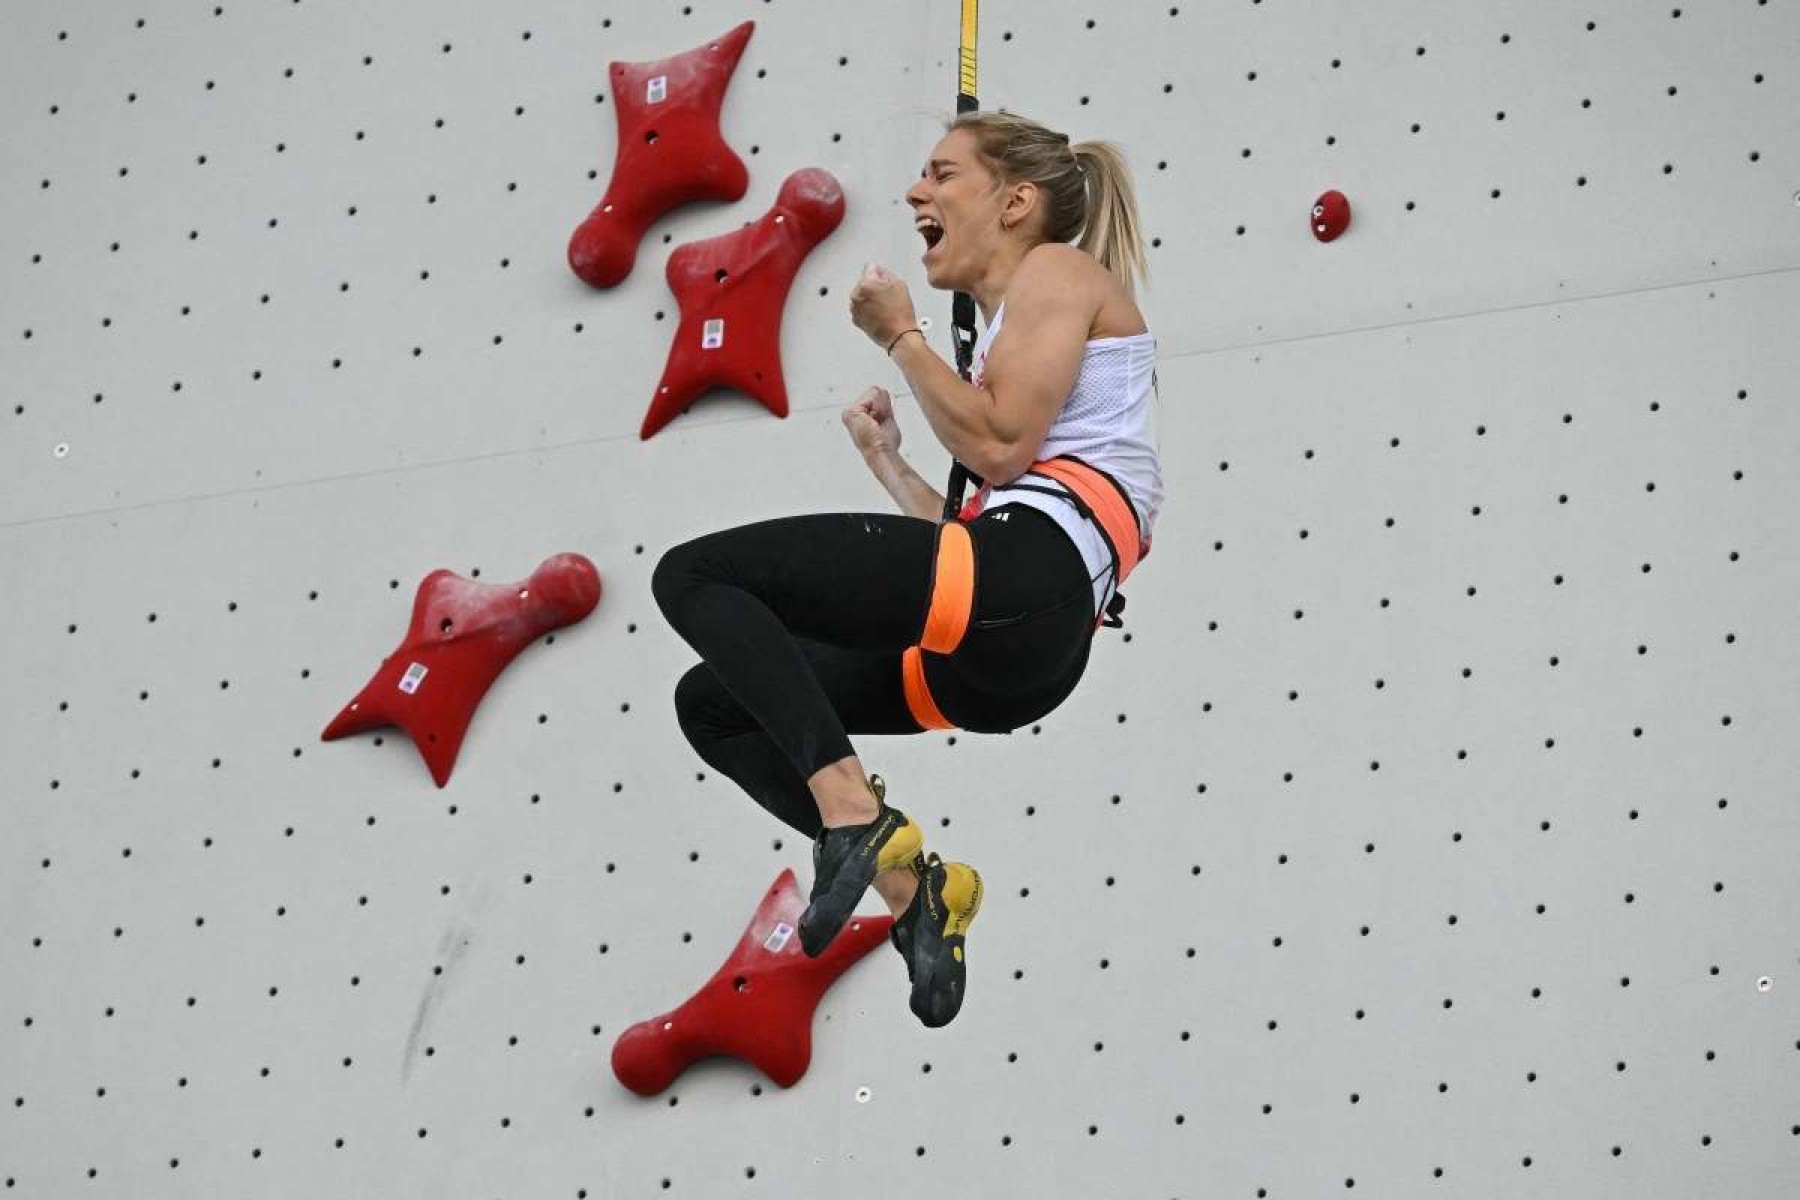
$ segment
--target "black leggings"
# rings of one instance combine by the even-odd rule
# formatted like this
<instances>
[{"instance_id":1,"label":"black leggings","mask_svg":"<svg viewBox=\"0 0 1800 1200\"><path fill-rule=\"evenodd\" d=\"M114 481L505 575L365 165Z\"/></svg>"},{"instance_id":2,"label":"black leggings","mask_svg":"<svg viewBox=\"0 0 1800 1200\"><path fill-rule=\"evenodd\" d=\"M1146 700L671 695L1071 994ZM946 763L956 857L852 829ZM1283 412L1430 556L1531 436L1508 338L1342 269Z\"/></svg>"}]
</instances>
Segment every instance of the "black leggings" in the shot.
<instances>
[{"instance_id":1,"label":"black leggings","mask_svg":"<svg viewBox=\"0 0 1800 1200\"><path fill-rule=\"evenodd\" d=\"M922 732L905 701L900 655L919 642L928 605L937 523L900 515L833 513L770 520L713 533L672 548L659 561L652 579L654 597L670 624L705 660L682 676L674 692L679 726L702 759L732 779L777 818L811 838L823 825L807 781L817 770L854 754L847 733L910 734ZM953 655L924 654L926 680L943 717L970 732L1005 733L1051 712L1071 693L1086 668L1095 623L1092 579L1078 550L1048 514L1014 503L985 512L969 525L976 563L976 593L970 629Z\"/></svg>"}]
</instances>

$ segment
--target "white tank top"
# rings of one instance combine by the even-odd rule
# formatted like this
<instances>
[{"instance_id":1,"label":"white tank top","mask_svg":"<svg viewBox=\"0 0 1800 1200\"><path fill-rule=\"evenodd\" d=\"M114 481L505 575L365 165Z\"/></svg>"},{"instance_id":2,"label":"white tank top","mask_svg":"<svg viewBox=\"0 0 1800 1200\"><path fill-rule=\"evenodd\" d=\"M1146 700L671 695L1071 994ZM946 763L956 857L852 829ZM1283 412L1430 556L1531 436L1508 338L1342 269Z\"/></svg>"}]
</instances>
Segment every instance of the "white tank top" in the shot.
<instances>
[{"instance_id":1,"label":"white tank top","mask_svg":"<svg viewBox=\"0 0 1800 1200\"><path fill-rule=\"evenodd\" d=\"M1160 471L1160 433L1153 384L1156 350L1154 335L1146 334L1088 340L1076 382L1033 461L1069 454L1109 473L1126 488L1138 515L1147 542L1165 497ZM975 516L1002 504L1024 504L1046 512L1067 532L1087 563L1094 586L1096 620L1116 590L1110 554L1097 526L1082 516L1068 500L1038 492L988 484L977 491ZM974 384L985 387L985 361L1004 320L1004 301L976 345L972 371ZM1012 482L1067 491L1059 481L1029 473Z\"/></svg>"}]
</instances>

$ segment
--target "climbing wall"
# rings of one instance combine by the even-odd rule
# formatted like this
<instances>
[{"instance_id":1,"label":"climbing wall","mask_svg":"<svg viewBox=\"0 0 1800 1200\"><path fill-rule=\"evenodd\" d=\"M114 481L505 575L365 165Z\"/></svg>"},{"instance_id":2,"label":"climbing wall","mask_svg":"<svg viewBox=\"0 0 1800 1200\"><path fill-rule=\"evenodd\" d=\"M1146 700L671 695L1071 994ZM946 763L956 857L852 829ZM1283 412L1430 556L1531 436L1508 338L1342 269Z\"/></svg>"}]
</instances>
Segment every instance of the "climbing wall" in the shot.
<instances>
[{"instance_id":1,"label":"climbing wall","mask_svg":"<svg viewBox=\"0 0 1800 1200\"><path fill-rule=\"evenodd\" d=\"M891 510L838 419L864 386L905 381L847 318L847 293L868 259L903 273L948 355L948 296L926 292L904 193L954 104L957 4L722 0L622 4L229 0L124 7L29 0L0 14L0 604L0 1194L22 1197L1076 1196L1102 1198L1789 1197L1800 1193L1800 808L1795 807L1800 539L1800 6L1790 1L1368 4L987 2L981 14L981 98L1127 150L1153 248L1145 309L1159 343L1166 506L1127 613L1060 710L1009 735L857 739L935 850L977 864L988 881L962 1016L935 1032L910 1017L902 963L881 946L823 996L808 1074L787 1089L734 1060L703 1062L648 1099L617 1083L608 1056L624 1029L683 1001L722 963L783 868L810 880L808 846L697 759L675 726L670 693L693 657L661 620L648 583L662 551L705 530L802 511ZM402 637L416 584L432 570L512 583L561 552L589 557L605 584L593 616L534 642L488 692L442 790L398 732L318 737ZM721 392L638 438L679 312L661 274L673 248L756 220L804 167L828 169L845 188L845 222L799 267L781 338L791 415ZM651 226L629 279L598 292L570 273L567 239L603 193L617 142L606 69L686 51L748 19L757 25L725 98L722 131L750 170L744 200L686 207ZM899 395L906 454L930 480L949 466L912 399ZM1354 205L1350 232L1324 247L1306 229L1312 199L1335 187Z\"/></svg>"}]
</instances>

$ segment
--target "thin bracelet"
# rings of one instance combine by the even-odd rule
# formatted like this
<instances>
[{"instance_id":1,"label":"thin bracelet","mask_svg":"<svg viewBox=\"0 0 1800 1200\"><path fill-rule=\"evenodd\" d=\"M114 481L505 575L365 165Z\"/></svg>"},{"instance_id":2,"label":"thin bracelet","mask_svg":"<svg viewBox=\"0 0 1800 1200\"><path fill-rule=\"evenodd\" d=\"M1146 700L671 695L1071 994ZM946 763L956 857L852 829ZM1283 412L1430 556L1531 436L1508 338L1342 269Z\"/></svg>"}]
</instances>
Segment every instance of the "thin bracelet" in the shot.
<instances>
[{"instance_id":1,"label":"thin bracelet","mask_svg":"<svg viewBox=\"0 0 1800 1200\"><path fill-rule=\"evenodd\" d=\"M922 330L916 327L913 327L903 331L902 333L892 340L887 348L887 354L891 357L894 346L908 333L917 332L924 336Z\"/></svg>"}]
</instances>

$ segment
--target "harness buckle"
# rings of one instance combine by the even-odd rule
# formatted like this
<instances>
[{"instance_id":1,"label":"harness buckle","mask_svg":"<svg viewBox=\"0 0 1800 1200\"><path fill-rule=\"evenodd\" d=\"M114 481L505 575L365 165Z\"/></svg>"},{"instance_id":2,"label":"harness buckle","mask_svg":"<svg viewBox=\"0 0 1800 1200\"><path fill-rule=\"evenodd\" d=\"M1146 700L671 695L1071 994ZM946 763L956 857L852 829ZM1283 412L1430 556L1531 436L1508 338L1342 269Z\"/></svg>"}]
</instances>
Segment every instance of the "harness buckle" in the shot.
<instances>
[{"instance_id":1,"label":"harness buckle","mask_svg":"<svg viewBox=\"0 0 1800 1200\"><path fill-rule=\"evenodd\" d=\"M1122 614L1126 604L1126 598L1123 593L1116 591L1107 605L1105 619L1101 622L1104 626L1112 628L1123 628Z\"/></svg>"}]
</instances>

